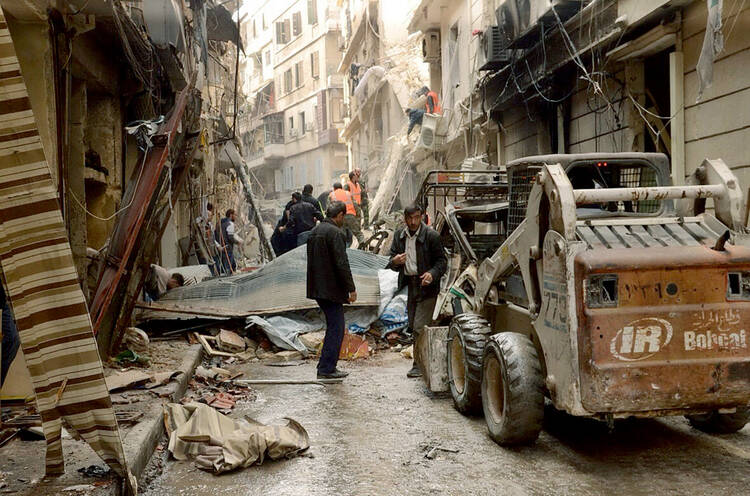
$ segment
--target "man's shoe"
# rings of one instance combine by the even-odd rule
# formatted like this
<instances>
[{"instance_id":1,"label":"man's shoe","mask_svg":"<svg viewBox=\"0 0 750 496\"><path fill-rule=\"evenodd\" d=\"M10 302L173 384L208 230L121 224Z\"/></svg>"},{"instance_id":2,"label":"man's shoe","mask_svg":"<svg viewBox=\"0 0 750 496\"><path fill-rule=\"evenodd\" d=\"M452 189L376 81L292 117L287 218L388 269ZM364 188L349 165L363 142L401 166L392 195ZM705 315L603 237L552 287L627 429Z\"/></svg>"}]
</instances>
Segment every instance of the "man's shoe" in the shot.
<instances>
[{"instance_id":1,"label":"man's shoe","mask_svg":"<svg viewBox=\"0 0 750 496\"><path fill-rule=\"evenodd\" d=\"M349 373L336 368L333 372L329 373L322 373L318 372L317 377L319 379L342 379L348 376Z\"/></svg>"},{"instance_id":2,"label":"man's shoe","mask_svg":"<svg viewBox=\"0 0 750 496\"><path fill-rule=\"evenodd\" d=\"M422 377L422 373L419 367L415 364L414 364L412 368L407 372L407 377L410 378L415 378Z\"/></svg>"}]
</instances>

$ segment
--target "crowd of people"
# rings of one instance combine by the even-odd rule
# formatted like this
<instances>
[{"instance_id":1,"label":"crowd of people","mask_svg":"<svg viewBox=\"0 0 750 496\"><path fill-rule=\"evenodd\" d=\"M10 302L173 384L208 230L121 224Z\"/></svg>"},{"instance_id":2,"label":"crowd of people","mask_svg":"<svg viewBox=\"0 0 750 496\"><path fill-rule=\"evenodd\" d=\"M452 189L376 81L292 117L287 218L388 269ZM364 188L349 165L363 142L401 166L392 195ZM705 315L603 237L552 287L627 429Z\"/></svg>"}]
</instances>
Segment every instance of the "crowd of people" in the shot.
<instances>
[{"instance_id":1,"label":"crowd of people","mask_svg":"<svg viewBox=\"0 0 750 496\"><path fill-rule=\"evenodd\" d=\"M323 222L327 207L335 202L341 202L345 208L342 227L345 238L346 246L351 246L355 237L359 246L365 241L362 226L367 223L367 191L361 181L361 169L356 169L349 173L349 178L345 186L340 182L334 182L332 190L324 192L316 198L313 194L313 186L308 184L303 187L302 192L294 192L284 209L284 213L278 221L271 239L271 243L275 253L279 256L299 246L306 244L312 230L319 222Z\"/></svg>"}]
</instances>

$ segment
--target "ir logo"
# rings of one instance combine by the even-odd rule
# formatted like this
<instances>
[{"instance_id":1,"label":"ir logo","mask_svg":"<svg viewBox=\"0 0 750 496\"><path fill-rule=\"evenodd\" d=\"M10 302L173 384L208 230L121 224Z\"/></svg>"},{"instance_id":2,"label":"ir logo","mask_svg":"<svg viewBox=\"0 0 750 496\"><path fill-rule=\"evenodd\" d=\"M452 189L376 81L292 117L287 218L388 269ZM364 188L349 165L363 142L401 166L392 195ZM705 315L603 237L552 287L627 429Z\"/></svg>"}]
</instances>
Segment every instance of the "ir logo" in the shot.
<instances>
[{"instance_id":1,"label":"ir logo","mask_svg":"<svg viewBox=\"0 0 750 496\"><path fill-rule=\"evenodd\" d=\"M672 326L667 320L656 318L643 318L630 323L619 330L610 343L610 352L618 359L624 361L636 361L643 360L652 356L668 345L672 338L673 331Z\"/></svg>"}]
</instances>

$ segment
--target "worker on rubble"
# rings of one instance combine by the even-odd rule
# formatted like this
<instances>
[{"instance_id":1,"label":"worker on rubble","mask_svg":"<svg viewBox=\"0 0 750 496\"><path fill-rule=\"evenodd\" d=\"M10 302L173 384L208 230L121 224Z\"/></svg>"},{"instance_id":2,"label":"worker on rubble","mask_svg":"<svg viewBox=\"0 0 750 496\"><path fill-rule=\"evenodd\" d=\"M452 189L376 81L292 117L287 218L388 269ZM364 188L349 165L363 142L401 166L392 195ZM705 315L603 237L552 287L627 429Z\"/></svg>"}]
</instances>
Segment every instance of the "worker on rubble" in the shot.
<instances>
[{"instance_id":1,"label":"worker on rubble","mask_svg":"<svg viewBox=\"0 0 750 496\"><path fill-rule=\"evenodd\" d=\"M369 201L368 194L369 192L366 185L362 180L362 170L359 168L355 168L354 171L357 177L357 180L361 188L361 201L362 217L364 222L364 226L369 226Z\"/></svg>"},{"instance_id":2,"label":"worker on rubble","mask_svg":"<svg viewBox=\"0 0 750 496\"><path fill-rule=\"evenodd\" d=\"M343 227L351 233L347 237L347 244L351 246L351 236L355 236L360 246L364 241L364 237L361 230L361 225L357 216L352 196L349 192L344 190L340 181L333 184L333 190L329 196L329 202L342 202L346 207Z\"/></svg>"},{"instance_id":3,"label":"worker on rubble","mask_svg":"<svg viewBox=\"0 0 750 496\"><path fill-rule=\"evenodd\" d=\"M430 323L440 287L440 280L447 268L447 260L440 236L437 232L423 222L424 208L418 204L404 208L404 227L399 228L394 234L390 250L389 268L399 273L398 288L408 287L407 306L408 324L405 335L415 341L424 326ZM407 377L418 377L422 375L415 357L411 371L407 372Z\"/></svg>"},{"instance_id":4,"label":"worker on rubble","mask_svg":"<svg viewBox=\"0 0 750 496\"><path fill-rule=\"evenodd\" d=\"M20 337L16 325L15 319L10 306L10 303L7 298L2 283L0 283L0 301L1 323L0 330L2 341L0 352L1 365L0 388L4 384L8 371L16 356L20 345Z\"/></svg>"},{"instance_id":5,"label":"worker on rubble","mask_svg":"<svg viewBox=\"0 0 750 496\"><path fill-rule=\"evenodd\" d=\"M236 215L234 209L231 208L226 211L225 216L216 227L215 234L215 238L220 246L220 256L222 263L225 272L229 274L233 273L237 267L234 255L234 245L244 242L236 233Z\"/></svg>"},{"instance_id":6,"label":"worker on rubble","mask_svg":"<svg viewBox=\"0 0 750 496\"><path fill-rule=\"evenodd\" d=\"M425 110L408 108L404 110L409 119L409 125L407 133L408 137L416 124L422 125L423 119L425 113L434 114L441 114L442 110L437 93L430 90L427 86L423 86L420 90L417 91L415 96L418 97L425 96Z\"/></svg>"},{"instance_id":7,"label":"worker on rubble","mask_svg":"<svg viewBox=\"0 0 750 496\"><path fill-rule=\"evenodd\" d=\"M185 280L183 275L179 273L172 274L165 268L155 264L151 264L149 273L144 283L144 289L145 299L147 302L156 301L169 290L185 285Z\"/></svg>"},{"instance_id":8,"label":"worker on rubble","mask_svg":"<svg viewBox=\"0 0 750 496\"><path fill-rule=\"evenodd\" d=\"M336 368L345 331L344 304L356 302L357 295L346 251L346 240L342 231L348 206L342 202L334 201L327 208L325 220L317 225L312 231L307 242L307 298L315 299L325 316L327 327L317 371L317 378L344 378L349 374Z\"/></svg>"},{"instance_id":9,"label":"worker on rubble","mask_svg":"<svg viewBox=\"0 0 750 496\"><path fill-rule=\"evenodd\" d=\"M310 204L314 207L323 215L325 214L325 211L321 204L319 200L313 196L313 185L307 184L303 187L302 194L302 201L306 202Z\"/></svg>"},{"instance_id":10,"label":"worker on rubble","mask_svg":"<svg viewBox=\"0 0 750 496\"><path fill-rule=\"evenodd\" d=\"M315 207L310 203L304 201L302 195L298 192L294 192L292 196L294 202L289 211L289 219L285 228L291 230L295 237L297 247L306 243L311 231L316 226L316 221L324 221L323 214Z\"/></svg>"},{"instance_id":11,"label":"worker on rubble","mask_svg":"<svg viewBox=\"0 0 750 496\"><path fill-rule=\"evenodd\" d=\"M355 209L356 215L356 221L361 230L363 217L362 204L362 187L359 181L360 178L355 169L349 173L349 180L346 186L346 190L351 194Z\"/></svg>"}]
</instances>

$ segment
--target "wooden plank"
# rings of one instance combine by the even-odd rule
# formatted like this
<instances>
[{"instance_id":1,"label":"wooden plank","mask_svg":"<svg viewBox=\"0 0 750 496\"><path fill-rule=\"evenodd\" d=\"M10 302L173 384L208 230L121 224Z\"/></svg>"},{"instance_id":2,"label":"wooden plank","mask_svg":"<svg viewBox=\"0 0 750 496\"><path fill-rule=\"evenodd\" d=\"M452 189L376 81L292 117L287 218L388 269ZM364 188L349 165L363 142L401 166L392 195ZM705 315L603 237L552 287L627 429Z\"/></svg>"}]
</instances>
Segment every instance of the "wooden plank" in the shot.
<instances>
[{"instance_id":1,"label":"wooden plank","mask_svg":"<svg viewBox=\"0 0 750 496\"><path fill-rule=\"evenodd\" d=\"M682 245L689 246L699 246L700 244L695 238L686 231L682 225L678 224L667 224L663 227L669 234L679 241Z\"/></svg>"},{"instance_id":2,"label":"wooden plank","mask_svg":"<svg viewBox=\"0 0 750 496\"><path fill-rule=\"evenodd\" d=\"M750 85L744 90L709 101L685 110L685 141L689 142L706 137L730 132L750 126L750 112L737 110L750 108Z\"/></svg>"},{"instance_id":3,"label":"wooden plank","mask_svg":"<svg viewBox=\"0 0 750 496\"><path fill-rule=\"evenodd\" d=\"M631 229L632 234L642 241L646 246L651 247L659 247L663 245L650 235L643 226L637 225L633 225Z\"/></svg>"},{"instance_id":4,"label":"wooden plank","mask_svg":"<svg viewBox=\"0 0 750 496\"><path fill-rule=\"evenodd\" d=\"M210 356L217 356L234 357L238 356L234 353L229 353L217 350L214 349L209 343L209 341L216 341L216 338L211 336L205 336L198 333L193 333L193 335L196 339L202 346L206 352Z\"/></svg>"}]
</instances>

